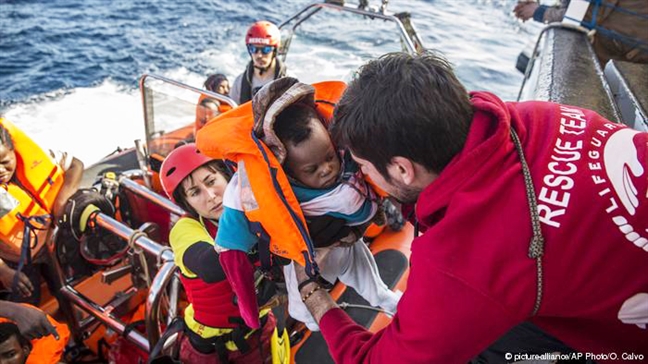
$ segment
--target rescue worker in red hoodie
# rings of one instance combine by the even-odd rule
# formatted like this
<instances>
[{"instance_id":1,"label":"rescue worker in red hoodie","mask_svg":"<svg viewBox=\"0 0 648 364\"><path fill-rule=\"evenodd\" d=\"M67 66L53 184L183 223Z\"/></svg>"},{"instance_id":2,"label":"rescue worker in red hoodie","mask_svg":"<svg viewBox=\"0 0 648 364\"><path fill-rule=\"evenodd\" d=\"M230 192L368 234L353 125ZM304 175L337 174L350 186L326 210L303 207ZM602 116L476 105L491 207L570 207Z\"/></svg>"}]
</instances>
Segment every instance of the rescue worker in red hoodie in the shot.
<instances>
[{"instance_id":1,"label":"rescue worker in red hoodie","mask_svg":"<svg viewBox=\"0 0 648 364\"><path fill-rule=\"evenodd\" d=\"M190 305L186 308L184 318L186 333L181 344L180 359L182 363L266 363L271 359L270 340L276 325L276 321L270 309L262 309L260 313L261 329L252 330L244 324L236 304L237 300L220 264L218 254L214 249L214 240L218 227L218 222L223 210L222 203L223 193L231 175L222 161L212 159L200 153L193 143L184 145L171 152L163 162L160 173L162 186L168 196L189 214L179 219L172 229L169 240L175 256L175 262L181 272L181 280L186 291ZM259 304L263 304L267 297L260 297ZM259 289L261 295L267 290Z\"/></svg>"},{"instance_id":2,"label":"rescue worker in red hoodie","mask_svg":"<svg viewBox=\"0 0 648 364\"><path fill-rule=\"evenodd\" d=\"M66 153L46 151L42 149L17 127L7 120L0 118L0 281L5 290L11 290L10 300L38 305L40 299L41 271L47 267L44 246L50 235L53 219L58 219L64 212L64 205L77 189L80 183L83 171L82 162Z\"/></svg>"},{"instance_id":3,"label":"rescue worker in red hoodie","mask_svg":"<svg viewBox=\"0 0 648 364\"><path fill-rule=\"evenodd\" d=\"M256 92L267 83L286 75L286 67L277 56L278 49L281 43L281 37L280 32L277 26L267 21L257 21L246 31L245 43L251 59L247 66L245 71L234 80L229 93L229 97L240 104L250 101Z\"/></svg>"},{"instance_id":4,"label":"rescue worker in red hoodie","mask_svg":"<svg viewBox=\"0 0 648 364\"><path fill-rule=\"evenodd\" d=\"M648 356L648 164L648 134L610 121L595 112L577 107L537 101L504 102L489 92L466 92L447 61L434 53L414 55L393 52L363 66L336 106L331 132L338 146L348 148L361 168L380 188L406 204L415 204L415 215L422 232L412 243L411 267L406 290L390 325L374 335L352 321L315 281L301 285L301 295L320 327L334 360L339 363L388 362L396 358L405 363L465 363L515 326L528 320L573 349L600 363ZM498 363L522 360L514 350L498 359ZM308 281L302 267L297 271L300 282Z\"/></svg>"}]
</instances>

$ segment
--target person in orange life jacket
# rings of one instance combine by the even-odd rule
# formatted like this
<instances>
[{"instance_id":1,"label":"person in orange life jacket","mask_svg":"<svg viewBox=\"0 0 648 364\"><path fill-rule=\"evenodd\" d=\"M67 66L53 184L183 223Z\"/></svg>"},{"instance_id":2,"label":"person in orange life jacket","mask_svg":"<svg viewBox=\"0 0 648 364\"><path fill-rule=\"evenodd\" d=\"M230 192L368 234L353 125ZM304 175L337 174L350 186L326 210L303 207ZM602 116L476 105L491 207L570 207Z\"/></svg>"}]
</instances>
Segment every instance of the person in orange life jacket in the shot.
<instances>
[{"instance_id":1,"label":"person in orange life jacket","mask_svg":"<svg viewBox=\"0 0 648 364\"><path fill-rule=\"evenodd\" d=\"M294 78L286 77L264 86L253 98L252 105L254 112L254 131L263 130L262 140L273 153L286 172L292 189L309 225L309 231L316 247L321 248L318 253L321 277L333 284L338 278L344 283L356 289L369 303L394 313L400 295L389 290L380 277L373 256L361 238L366 228L378 214L377 196L364 180L354 163L349 159L341 169L340 159L315 108L313 86L300 83ZM253 292L251 275L247 277L240 272L250 271L248 262L239 257L257 246L258 238L244 209L245 178L236 173L228 185L223 198L224 209L216 239L216 246L226 273L239 297L251 296ZM300 301L296 281L292 272L292 264L283 268L289 295L289 312L291 316L307 324L310 330L318 330L317 325ZM312 229L314 221L327 217L339 219L350 226L346 235L335 236L322 243L316 228ZM254 302L240 300L241 314L249 325L254 325L255 310ZM250 179L259 178L248 169ZM344 246L334 247L329 246L341 241ZM262 213L269 214L273 212L261 209Z\"/></svg>"},{"instance_id":2,"label":"person in orange life jacket","mask_svg":"<svg viewBox=\"0 0 648 364\"><path fill-rule=\"evenodd\" d=\"M25 338L20 332L16 324L9 322L2 322L0 325L0 364L23 364L27 362L27 359L32 349L32 345L30 341Z\"/></svg>"},{"instance_id":3,"label":"person in orange life jacket","mask_svg":"<svg viewBox=\"0 0 648 364\"><path fill-rule=\"evenodd\" d=\"M27 363L30 364L40 364L59 363L64 353L70 337L70 332L68 326L58 322L39 309L28 304L19 304L2 300L0 303L0 324L10 322L18 326L21 335L31 343L31 349Z\"/></svg>"},{"instance_id":4,"label":"person in orange life jacket","mask_svg":"<svg viewBox=\"0 0 648 364\"><path fill-rule=\"evenodd\" d=\"M170 234L170 245L174 252L176 265L180 268L181 276L190 304L186 309L184 318L187 333L181 344L181 362L186 363L264 363L270 359L270 337L276 325L275 318L269 310L261 310L260 315L261 321L266 323L257 331L245 326L239 314L234 294L219 262L219 257L214 248L214 238L218 229L218 222L222 213L222 199L224 190L231 175L222 161L211 159L197 151L194 144L187 144L172 151L163 162L160 173L162 185L167 195L187 212L173 227Z\"/></svg>"},{"instance_id":5,"label":"person in orange life jacket","mask_svg":"<svg viewBox=\"0 0 648 364\"><path fill-rule=\"evenodd\" d=\"M13 226L11 235L4 236L0 245L0 280L5 289L11 289L10 301L27 302L37 305L40 300L40 289L41 275L39 271L45 267L43 263L45 259L42 249L51 227L51 219L47 218L43 222L43 226L39 226L39 230L33 230L30 244L39 243L28 251L29 258L23 260L31 260L33 264L23 261L24 269L17 273L17 268L21 267L21 243L23 236L23 227L25 223L20 217L28 212L19 210L32 208L38 203L34 195L37 191L28 190L29 180L29 168L38 167L40 163L51 164L54 171L62 170L63 181L55 199L51 202L51 206L42 206L42 212L56 219L64 212L64 204L77 189L80 183L83 171L83 166L82 162L66 153L50 151L49 156L43 155L46 160L36 161L26 167L24 160L27 156L19 153L35 153L37 151L21 149L26 146L15 145L9 129L14 130L24 136L17 128L4 119L0 118L0 182L3 186L2 191L2 202L10 204L3 207L3 214L0 219L15 218L19 228ZM29 196L29 201L18 201L8 190L10 186L15 186ZM34 145L27 148L39 148Z\"/></svg>"},{"instance_id":6,"label":"person in orange life jacket","mask_svg":"<svg viewBox=\"0 0 648 364\"><path fill-rule=\"evenodd\" d=\"M230 85L228 80L226 76L220 72L216 74L210 74L204 83L203 87L208 90L225 96L229 96L230 90Z\"/></svg>"},{"instance_id":7,"label":"person in orange life jacket","mask_svg":"<svg viewBox=\"0 0 648 364\"><path fill-rule=\"evenodd\" d=\"M322 277L332 284L338 279L346 285L353 288L371 305L380 307L391 313L395 313L400 294L390 290L380 278L375 260L362 238L363 233L374 217L382 216L377 203L378 198L365 181L357 169L357 165L349 158L341 162L341 158L331 141L328 133L322 121L313 107L304 103L294 103L282 109L274 121L274 128L264 126L264 130L274 130L276 137L270 138L267 131L264 139L273 151L285 150L285 155L279 157L290 180L294 192L307 219L324 215L335 216L344 220L352 229L348 236L344 237L328 246L317 245L318 263ZM320 329L301 300L294 271L294 262L284 267L284 272L289 298L289 312L292 317L305 323L312 332ZM296 83L289 90L311 86ZM270 89L265 87L260 93ZM244 226L234 230L244 230ZM276 107L276 101L271 107Z\"/></svg>"},{"instance_id":8,"label":"person in orange life jacket","mask_svg":"<svg viewBox=\"0 0 648 364\"><path fill-rule=\"evenodd\" d=\"M217 100L201 94L196 110L196 118L194 128L194 135L184 141L184 143L193 142L195 141L195 135L208 121L222 113L228 111L232 108L227 104L222 103ZM203 87L208 90L225 96L229 96L230 87L228 79L225 75L218 73L209 76L204 83Z\"/></svg>"},{"instance_id":9,"label":"person in orange life jacket","mask_svg":"<svg viewBox=\"0 0 648 364\"><path fill-rule=\"evenodd\" d=\"M315 281L302 285L301 294L319 326L335 362L384 362L394 357L406 363L467 362L508 330L527 320L581 353L631 353L648 356L648 277L645 273L648 255L648 134L608 120L590 110L540 101L504 102L489 92L467 92L444 58L428 52L416 56L402 53L388 54L363 66L336 106L331 133L338 147L348 147L363 171L382 189L405 204L416 203L415 212L422 234L413 240L408 284L390 325L375 334L354 323ZM295 267L299 281L308 281L303 268ZM612 362L604 358L596 362Z\"/></svg>"},{"instance_id":10,"label":"person in orange life jacket","mask_svg":"<svg viewBox=\"0 0 648 364\"><path fill-rule=\"evenodd\" d=\"M195 140L195 133L199 130L210 120L221 113L219 109L220 105L220 101L210 98L203 98L199 103L196 109L196 119L194 129L194 136L192 141Z\"/></svg>"},{"instance_id":11,"label":"person in orange life jacket","mask_svg":"<svg viewBox=\"0 0 648 364\"><path fill-rule=\"evenodd\" d=\"M246 70L235 79L232 85L229 96L239 104L241 104L251 100L254 95L261 87L270 82L286 75L286 68L276 55L281 42L281 37L280 32L277 26L267 21L258 21L251 26L246 33L245 42L247 49L251 59L246 68Z\"/></svg>"},{"instance_id":12,"label":"person in orange life jacket","mask_svg":"<svg viewBox=\"0 0 648 364\"><path fill-rule=\"evenodd\" d=\"M565 22L576 23L588 29L597 30L592 39L594 51L603 67L611 59L640 63L648 63L648 11L648 7L645 0L603 0L595 1L583 0L560 0L555 6L540 5L537 1L521 1L517 3L513 11L515 16L524 21L532 18L536 21L544 23L557 22ZM579 6L587 6L587 12L579 19L571 20L569 9L575 8ZM583 4L586 1L590 4Z\"/></svg>"},{"instance_id":13,"label":"person in orange life jacket","mask_svg":"<svg viewBox=\"0 0 648 364\"><path fill-rule=\"evenodd\" d=\"M59 335L55 327L50 322L44 312L28 305L20 304L8 301L0 300L0 317L9 319L17 324L20 331L28 340L36 339L48 336L49 335L53 335L56 340L59 340Z\"/></svg>"}]
</instances>

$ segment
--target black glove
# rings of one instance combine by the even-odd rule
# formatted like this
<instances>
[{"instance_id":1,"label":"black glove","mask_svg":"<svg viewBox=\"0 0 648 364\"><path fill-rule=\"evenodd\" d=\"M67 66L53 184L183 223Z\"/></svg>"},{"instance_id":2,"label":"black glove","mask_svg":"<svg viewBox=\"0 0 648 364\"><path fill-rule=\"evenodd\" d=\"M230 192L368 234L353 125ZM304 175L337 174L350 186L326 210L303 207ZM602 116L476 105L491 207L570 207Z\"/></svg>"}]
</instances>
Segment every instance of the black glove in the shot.
<instances>
[{"instance_id":1,"label":"black glove","mask_svg":"<svg viewBox=\"0 0 648 364\"><path fill-rule=\"evenodd\" d=\"M346 225L346 221L340 218L336 218L331 216L324 215L322 216L307 218L307 222L311 238L316 248L320 248L329 246L334 243L347 236L351 233L352 228Z\"/></svg>"}]
</instances>

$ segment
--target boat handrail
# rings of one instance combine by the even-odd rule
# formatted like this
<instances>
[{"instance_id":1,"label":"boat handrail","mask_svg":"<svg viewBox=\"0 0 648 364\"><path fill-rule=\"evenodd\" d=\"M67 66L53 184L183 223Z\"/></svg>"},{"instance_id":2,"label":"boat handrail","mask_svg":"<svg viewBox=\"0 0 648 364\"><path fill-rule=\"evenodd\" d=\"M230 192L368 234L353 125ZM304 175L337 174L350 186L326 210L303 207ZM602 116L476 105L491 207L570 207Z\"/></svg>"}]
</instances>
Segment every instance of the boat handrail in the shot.
<instances>
[{"instance_id":1,"label":"boat handrail","mask_svg":"<svg viewBox=\"0 0 648 364\"><path fill-rule=\"evenodd\" d=\"M239 106L235 101L227 96L203 89L198 88L155 74L145 74L140 77L139 84L142 100L143 111L147 148L149 145L151 135L156 131L150 129L152 113L151 105L147 106L147 89L146 84L147 80L152 79L166 83L177 87L218 101L228 105L232 108Z\"/></svg>"},{"instance_id":2,"label":"boat handrail","mask_svg":"<svg viewBox=\"0 0 648 364\"><path fill-rule=\"evenodd\" d=\"M158 257L158 261L173 262L174 258L173 252L166 246L162 245L143 234L138 234L139 230L133 229L108 215L100 212L96 214L95 220L97 225L101 227L137 247L140 248L149 254Z\"/></svg>"},{"instance_id":3,"label":"boat handrail","mask_svg":"<svg viewBox=\"0 0 648 364\"><path fill-rule=\"evenodd\" d=\"M131 178L134 176L145 175L146 173L142 171L136 170L134 171L128 171L123 173L119 180L120 186L133 193L149 201L175 215L181 216L187 213L182 208L165 197L138 183Z\"/></svg>"},{"instance_id":4,"label":"boat handrail","mask_svg":"<svg viewBox=\"0 0 648 364\"><path fill-rule=\"evenodd\" d=\"M517 101L520 101L523 93L526 82L529 79L531 71L535 62L538 57L538 49L541 41L544 35L548 30L558 28L569 29L585 33L585 34L589 33L587 29L581 26L577 26L572 24L567 24L560 22L554 22L550 23L541 30L537 37L537 39L532 52L529 58L529 61L525 70L524 77L517 96Z\"/></svg>"},{"instance_id":5,"label":"boat handrail","mask_svg":"<svg viewBox=\"0 0 648 364\"><path fill-rule=\"evenodd\" d=\"M53 262L52 267L52 274L54 274L58 301L74 336L75 340L83 340L82 325L75 312L75 307L84 311L119 334L124 336L146 352L155 346L161 335L161 331L158 323L160 304L170 282L176 282L170 287L169 302L169 315L167 323L176 315L178 280L173 278L176 271L173 251L167 246L160 244L149 237L139 229L134 229L106 214L100 212L95 215L95 223L102 228L122 239L128 241L131 246L140 250L144 253L157 258L159 268L148 289L145 309L146 335L134 330L126 331L127 324L113 314L114 308L110 303L107 307L103 307L75 289L72 281L66 281L63 271L56 256L55 241L58 234L57 228L47 245L50 258ZM128 186L132 187L130 183L123 180Z\"/></svg>"},{"instance_id":6,"label":"boat handrail","mask_svg":"<svg viewBox=\"0 0 648 364\"><path fill-rule=\"evenodd\" d=\"M97 213L95 220L97 225L125 240L149 254L155 256L161 265L150 285L146 303L145 318L149 346L146 349L154 347L160 337L160 329L157 321L159 318L159 305L163 294L175 271L174 255L171 249L158 243L136 229L133 229L109 216L102 213ZM174 306L173 302L170 306Z\"/></svg>"},{"instance_id":7,"label":"boat handrail","mask_svg":"<svg viewBox=\"0 0 648 364\"><path fill-rule=\"evenodd\" d=\"M385 10L387 4L383 4L380 10L376 11L353 7L343 3L331 3L327 2L323 3L313 3L307 6L290 17L278 25L281 30L291 22L297 19L296 23L292 27L288 39L283 40L279 53L284 59L288 51L292 37L296 28L303 22L321 10L325 8L354 13L360 15L370 17L371 19L376 18L396 23L400 33L401 39L404 41L406 49L410 54L414 54L418 53L415 43L410 36L405 27L397 16L388 14ZM300 18L303 14L304 16Z\"/></svg>"},{"instance_id":8,"label":"boat handrail","mask_svg":"<svg viewBox=\"0 0 648 364\"><path fill-rule=\"evenodd\" d=\"M140 348L148 352L151 347L149 338L140 333L136 330L130 330L126 333L127 324L112 314L112 307L105 308L91 300L71 286L66 285L61 288L60 293L68 300L67 304L72 303L97 319L114 331L124 336Z\"/></svg>"},{"instance_id":9,"label":"boat handrail","mask_svg":"<svg viewBox=\"0 0 648 364\"><path fill-rule=\"evenodd\" d=\"M165 82L181 88L195 92L217 100L220 102L228 104L230 107L234 108L239 105L232 99L227 96L220 94L204 89L197 88L156 74L145 74L140 77L139 86L140 84L140 90L143 90L146 80L150 78Z\"/></svg>"},{"instance_id":10,"label":"boat handrail","mask_svg":"<svg viewBox=\"0 0 648 364\"><path fill-rule=\"evenodd\" d=\"M633 63L625 61L612 60L606 64L604 73L612 91L617 104L620 110L623 122L634 129L642 131L648 131L648 88L646 87L648 78L648 64Z\"/></svg>"},{"instance_id":11,"label":"boat handrail","mask_svg":"<svg viewBox=\"0 0 648 364\"><path fill-rule=\"evenodd\" d=\"M588 38L588 32L585 28L561 23L551 23L542 30L530 58L518 96L518 101L531 100L539 100L571 105L597 111L601 115L609 120L616 122L622 122L620 110L614 99L613 93L604 73L600 63ZM542 50L538 51L543 40Z\"/></svg>"}]
</instances>

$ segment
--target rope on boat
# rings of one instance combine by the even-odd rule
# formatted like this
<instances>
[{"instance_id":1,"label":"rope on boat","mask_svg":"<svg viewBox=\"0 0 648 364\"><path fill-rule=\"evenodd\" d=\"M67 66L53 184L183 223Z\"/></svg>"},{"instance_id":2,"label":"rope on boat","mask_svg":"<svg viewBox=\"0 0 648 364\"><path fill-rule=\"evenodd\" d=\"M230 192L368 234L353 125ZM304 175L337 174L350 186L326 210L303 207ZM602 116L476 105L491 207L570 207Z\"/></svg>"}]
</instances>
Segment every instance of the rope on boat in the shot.
<instances>
[{"instance_id":1,"label":"rope on boat","mask_svg":"<svg viewBox=\"0 0 648 364\"><path fill-rule=\"evenodd\" d=\"M142 269L143 267L145 282L149 288L151 284L151 279L149 273L148 264L144 255L143 249L135 245L135 241L141 237L149 237L146 233L140 230L135 229L129 238L128 245L132 249L134 253L138 255Z\"/></svg>"},{"instance_id":2,"label":"rope on boat","mask_svg":"<svg viewBox=\"0 0 648 364\"><path fill-rule=\"evenodd\" d=\"M163 263L163 259L162 258L163 254L167 251L173 252L173 251L170 247L166 246L165 246L158 252L157 257L157 263L156 265L158 269L160 269Z\"/></svg>"},{"instance_id":3,"label":"rope on boat","mask_svg":"<svg viewBox=\"0 0 648 364\"><path fill-rule=\"evenodd\" d=\"M393 317L394 313L383 309L367 305L353 304L351 304L347 302L343 302L339 304L339 307L343 309L351 308L355 308L371 310L378 312L383 313L389 316L389 317Z\"/></svg>"}]
</instances>

